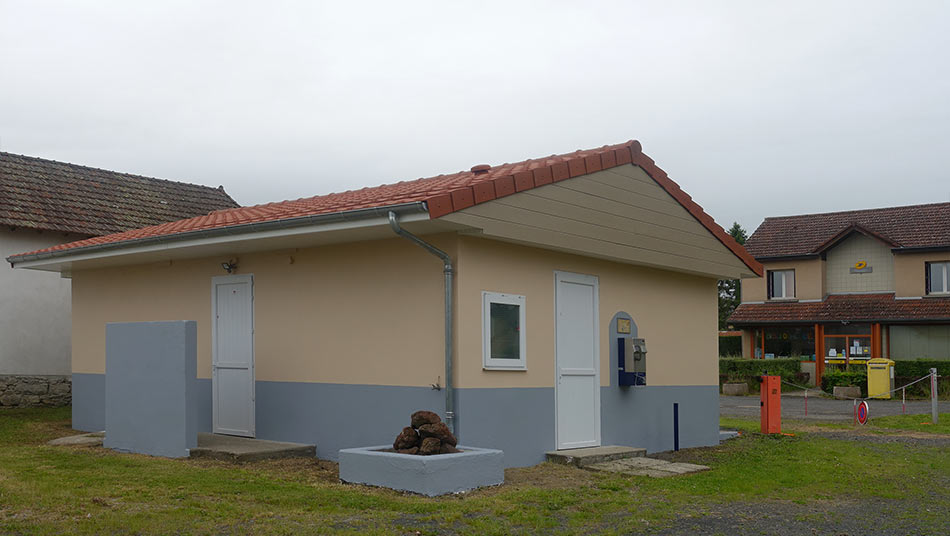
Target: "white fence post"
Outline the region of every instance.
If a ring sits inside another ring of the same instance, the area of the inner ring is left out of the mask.
[[[938,424],[938,396],[937,389],[938,385],[937,380],[937,368],[930,368],[931,376],[931,392],[932,414],[932,422],[934,425]]]

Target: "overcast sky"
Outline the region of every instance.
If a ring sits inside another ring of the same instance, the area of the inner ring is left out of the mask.
[[[950,1],[695,2],[309,2],[45,2],[0,0],[0,148],[6,151],[177,180],[223,186],[242,205],[315,195],[462,170],[480,163],[496,164],[638,139],[650,156],[724,227],[737,220],[751,232],[766,216],[946,201],[950,195]]]

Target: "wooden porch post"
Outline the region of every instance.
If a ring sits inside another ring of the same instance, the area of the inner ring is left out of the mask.
[[[871,329],[872,333],[871,334],[872,338],[871,343],[871,358],[880,358],[882,354],[881,349],[882,340],[881,337],[881,327],[879,323],[873,323]]]
[[[814,326],[815,356],[816,386],[820,388],[821,384],[821,378],[823,374],[824,364],[824,357],[821,325],[816,323]]]

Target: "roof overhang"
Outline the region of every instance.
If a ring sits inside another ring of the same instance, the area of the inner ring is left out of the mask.
[[[8,257],[7,260],[13,267],[66,273],[79,269],[146,263],[167,260],[235,254],[278,249],[310,247],[329,244],[389,238],[394,236],[389,226],[388,215],[390,211],[397,213],[402,224],[415,233],[424,234],[460,229],[447,222],[431,222],[424,202],[405,204],[226,227],[75,248]]]
[[[941,252],[950,251],[950,244],[945,245],[926,246],[914,247],[900,247],[892,248],[891,251],[896,254],[928,253],[933,252]]]

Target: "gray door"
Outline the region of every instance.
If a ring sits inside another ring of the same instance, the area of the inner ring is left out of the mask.
[[[232,275],[213,278],[212,371],[213,413],[213,433],[251,437],[255,436],[255,401],[253,335],[253,275]]]

